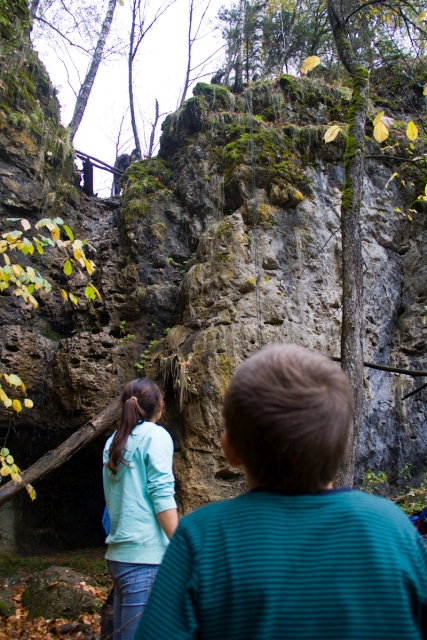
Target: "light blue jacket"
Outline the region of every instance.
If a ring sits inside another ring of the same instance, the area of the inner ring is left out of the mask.
[[[119,463],[117,473],[113,473],[107,466],[109,451],[114,435],[109,438],[103,451],[103,478],[105,498],[111,523],[110,533],[107,537],[108,549],[106,559],[122,562],[146,564],[160,564],[169,541],[157,521],[156,514],[176,507],[174,496],[174,478],[172,472],[173,442],[167,431],[162,427],[150,422],[141,422],[136,425],[128,439],[123,455],[129,466]]]

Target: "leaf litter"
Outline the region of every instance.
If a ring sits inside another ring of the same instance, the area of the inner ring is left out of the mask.
[[[47,619],[40,617],[36,619],[29,619],[29,613],[22,605],[22,595],[25,590],[24,587],[16,586],[12,587],[13,595],[10,599],[13,603],[15,609],[14,614],[8,617],[0,617],[0,640],[34,640],[38,639],[51,640],[58,640],[64,638],[79,638],[83,640],[99,640],[100,634],[100,618],[99,613],[89,614],[81,614],[77,620],[71,621],[64,618],[56,619]],[[105,601],[105,593],[102,588],[94,587],[83,581],[73,586],[78,589],[88,592],[102,603]]]

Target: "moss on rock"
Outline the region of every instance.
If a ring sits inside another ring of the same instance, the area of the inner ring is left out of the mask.
[[[95,597],[81,587],[87,584],[94,586],[96,582],[71,569],[53,566],[37,574],[30,580],[22,598],[22,603],[28,610],[32,618],[43,617],[49,619],[61,618],[76,619],[83,613],[91,613],[101,609],[101,604]]]
[[[28,34],[30,26],[29,22],[28,7],[26,0],[0,0],[0,37],[16,43],[22,33]]]
[[[198,83],[193,90],[193,94],[195,97],[204,96],[206,100],[206,106],[211,110],[217,111],[218,110],[230,110],[234,105],[234,99],[231,93],[226,88],[222,86],[203,83]]]

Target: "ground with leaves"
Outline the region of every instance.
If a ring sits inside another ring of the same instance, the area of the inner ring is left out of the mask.
[[[0,557],[0,594],[6,590],[11,593],[11,599],[14,609],[13,615],[6,617],[0,617],[0,640],[18,639],[23,640],[40,638],[47,639],[72,638],[79,638],[86,640],[98,640],[100,636],[100,613],[82,614],[71,620],[63,618],[53,619],[47,619],[40,617],[32,619],[22,603],[23,595],[27,585],[36,572],[40,572],[52,565],[67,567],[84,574],[88,578],[75,584],[76,589],[82,590],[95,597],[101,607],[105,599],[105,594],[111,587],[103,558],[105,548],[63,553],[52,556],[21,558]],[[95,579],[98,586],[93,586]]]

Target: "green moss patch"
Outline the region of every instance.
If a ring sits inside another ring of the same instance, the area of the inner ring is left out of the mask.
[[[232,95],[225,87],[203,83],[198,83],[193,90],[193,96],[204,96],[206,100],[206,104],[209,109],[214,111],[221,110],[229,110],[234,107],[234,99]]]

